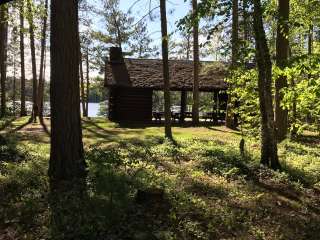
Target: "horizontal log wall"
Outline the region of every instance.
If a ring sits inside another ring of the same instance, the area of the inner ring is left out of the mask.
[[[110,88],[109,107],[109,120],[117,122],[152,122],[152,90],[147,89],[125,88]]]

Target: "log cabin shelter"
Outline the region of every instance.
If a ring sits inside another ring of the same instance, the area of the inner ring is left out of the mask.
[[[120,123],[125,122],[134,122],[149,123],[156,120],[161,120],[161,113],[153,111],[153,93],[156,91],[163,91],[163,65],[161,59],[142,59],[124,58],[121,49],[114,47],[110,49],[110,56],[107,58],[105,68],[105,87],[109,89],[108,112],[108,116],[109,120]],[[226,91],[228,86],[224,80],[226,76],[226,64],[219,62],[200,62],[199,91],[212,93],[213,102],[212,107],[212,111],[204,113],[204,117],[217,121],[224,118],[224,113],[226,109],[227,99]],[[192,112],[186,112],[187,92],[192,92],[193,88],[193,61],[187,60],[169,60],[170,82],[170,91],[181,91],[180,108],[178,120],[183,123],[186,117],[192,117]]]

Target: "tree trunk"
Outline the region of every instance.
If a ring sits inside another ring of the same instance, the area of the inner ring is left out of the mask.
[[[32,98],[33,102],[33,106],[32,115],[31,119],[35,122],[36,122],[38,114],[38,103],[37,99],[38,95],[37,73],[36,66],[36,60],[35,45],[34,26],[32,8],[32,0],[28,0],[27,3],[28,13],[29,11],[28,18],[29,27],[30,41],[31,58],[32,66],[32,75],[33,81],[32,79],[33,85]]]
[[[289,28],[288,24],[289,18],[289,0],[278,0],[278,24],[277,29],[276,52],[276,58],[277,66],[281,69],[285,68],[288,60],[289,48],[289,42],[288,38]],[[275,82],[275,115],[276,127],[277,139],[279,142],[285,139],[287,134],[288,124],[288,111],[281,106],[283,99],[283,94],[281,91],[288,85],[286,76],[280,76]]]
[[[44,72],[44,62],[46,61],[45,57],[46,43],[47,20],[48,8],[48,0],[45,0],[45,14],[43,20],[42,36],[41,43],[41,48],[40,67],[39,79],[38,96],[38,100],[37,98],[39,109],[39,118],[42,123],[43,121],[43,105],[44,85],[44,77],[45,79]]]
[[[15,25],[12,29],[11,33],[12,39],[12,45],[14,46],[12,54],[13,66],[13,77],[12,94],[12,99],[13,115],[15,118],[16,114],[16,71],[17,73],[16,64],[16,51],[17,37],[18,39],[17,32],[17,28]],[[14,15],[15,15],[15,12],[11,13]]]
[[[17,53],[13,53],[14,57],[13,55],[13,89],[12,87],[13,93],[12,97],[13,107],[13,115],[15,118],[16,114],[16,63],[15,54]]]
[[[185,121],[185,116],[187,101],[187,91],[183,90],[181,92],[180,106],[181,104],[180,115],[180,123],[184,123]]]
[[[277,149],[277,145],[275,133],[275,128],[273,107],[272,98],[272,65],[268,46],[264,29],[263,22],[262,12],[260,0],[254,0],[254,27],[256,46],[256,58],[258,66],[258,74],[259,72],[258,83],[259,97],[261,117],[261,164],[269,166],[274,169],[278,169],[281,167],[278,158]]]
[[[86,116],[86,112],[85,97],[84,80],[83,66],[82,63],[83,63],[82,58],[82,54],[80,49],[80,59],[79,63],[80,79],[80,83],[81,99],[82,114],[85,118]]]
[[[80,47],[78,23],[78,0],[51,0],[51,36],[50,40],[51,64],[51,81],[50,85],[51,105],[51,153],[49,165],[49,174],[51,181],[70,180],[85,177],[86,173],[86,166],[84,158],[81,125],[80,106],[79,71]]]
[[[187,39],[187,49],[186,56],[186,60],[190,60],[190,56],[191,48],[190,50],[191,46],[191,37],[189,33],[188,32]]]
[[[249,42],[249,32],[250,28],[249,15],[248,11],[249,9],[249,3],[248,1],[250,0],[243,0],[243,31],[244,35],[243,36],[245,42],[246,40],[246,45],[248,40]]]
[[[25,116],[27,115],[26,111],[25,98],[25,65],[24,40],[24,1],[21,1],[19,17],[20,17],[20,62],[21,70],[20,68],[21,74],[21,80],[20,95],[21,107],[20,112],[20,116]]]
[[[90,75],[89,53],[89,47],[87,47],[86,56],[86,99],[85,97],[86,101],[86,117],[88,117],[89,98],[90,84],[90,77],[89,73]]]
[[[234,69],[237,67],[238,56],[239,52],[239,4],[238,0],[232,0],[232,40],[231,38],[232,44],[232,57],[231,68]],[[229,93],[227,102],[226,119],[226,127],[233,129],[237,127],[236,125],[235,119],[234,108],[233,97],[231,93],[230,95]]]
[[[290,84],[291,88],[293,91],[292,109],[292,124],[293,124],[290,135],[291,138],[295,138],[297,134],[298,129],[297,128],[295,124],[297,120],[298,117],[297,112],[297,94],[295,90],[296,84],[296,82],[294,78],[292,80],[291,78]],[[288,57],[290,58],[292,57],[292,53],[290,45],[289,48],[289,53]]]
[[[308,55],[311,55],[313,51],[313,30],[314,28],[312,24],[309,26],[308,42]]]
[[[297,105],[297,94],[294,90],[293,95],[292,112],[292,123],[295,125],[292,127],[291,134],[291,138],[294,138],[297,134],[298,130],[295,124],[298,118]],[[291,88],[294,89],[295,89],[296,83],[295,84],[295,79],[291,79]]]
[[[6,108],[6,81],[7,75],[6,77],[7,71],[7,50],[8,30],[8,24],[7,20],[8,8],[6,4],[1,6],[0,7],[0,66],[1,80],[0,78],[1,86],[1,110],[0,117],[5,117],[7,109]]]
[[[197,8],[198,8],[197,4],[197,0],[192,0],[193,16],[194,21],[193,28],[193,44],[194,62],[193,75],[194,73],[193,93],[193,97],[192,116],[193,124],[195,125],[199,124],[199,25],[197,13],[198,12]]]
[[[184,123],[185,121],[186,114],[185,113],[187,109],[187,96],[188,92],[186,90],[182,90],[184,91],[181,91],[181,97],[180,102],[181,106],[180,115],[180,123]],[[190,60],[191,42],[191,36],[188,32],[186,37],[187,43],[186,56],[186,60]]]
[[[231,61],[232,67],[236,67],[237,66],[237,62],[239,58],[239,16],[239,0],[232,0],[232,40],[231,38],[232,44],[232,57]]]
[[[170,92],[170,80],[169,70],[168,49],[168,40],[167,27],[166,6],[166,0],[160,0],[160,6],[161,22],[162,44],[162,48],[163,70],[164,87],[165,117],[165,137],[171,140],[173,139],[172,135],[171,126],[171,113]]]
[[[215,116],[214,120],[216,124],[219,124],[220,107],[219,91],[220,90],[215,90],[214,93],[214,99],[215,105],[213,107],[213,112]]]

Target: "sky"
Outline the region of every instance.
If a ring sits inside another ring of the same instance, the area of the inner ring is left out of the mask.
[[[190,1],[185,2],[185,0],[167,0],[167,10],[168,32],[169,34],[174,33],[177,29],[177,21],[184,17],[191,9]],[[135,18],[135,22],[139,21],[143,17],[147,15],[149,11],[149,9],[153,9],[159,5],[159,0],[125,0],[120,0],[120,7],[123,12],[128,12],[131,7],[131,13]],[[152,22],[148,16],[145,18],[147,23],[148,29],[149,34],[150,32],[150,37],[154,40],[153,44],[161,47],[161,35],[160,12],[159,7],[152,12],[156,16]],[[95,30],[104,31],[105,25],[103,18],[96,15],[89,16],[93,22],[93,29]],[[102,9],[102,5],[101,7],[102,0],[88,0],[90,4],[94,6],[99,9]],[[49,79],[50,72],[49,69],[50,63],[49,54],[47,54],[46,65],[47,63],[46,79]],[[26,65],[26,73],[28,78],[32,77],[31,72],[31,64],[27,64]],[[26,51],[26,57],[27,63],[31,62],[30,54]],[[177,41],[180,38],[178,32],[171,37]],[[92,75],[98,75],[98,72],[94,71]],[[205,58],[202,60],[213,60],[210,58]],[[151,1],[151,6],[149,6],[149,1]]]
[[[177,28],[176,27],[176,22],[180,19],[185,16],[190,9],[190,3],[183,0],[167,0],[167,9],[168,31],[170,33],[174,32]],[[120,7],[122,11],[127,12],[134,3],[137,2],[132,8],[131,11],[132,15],[135,17],[135,21],[138,21],[149,12],[149,0],[120,0]],[[158,7],[153,13],[159,18],[155,18],[154,21],[150,21],[149,17],[146,17],[148,30],[151,35],[149,36],[153,38],[155,45],[161,46],[161,31],[160,17],[159,19],[160,11]],[[25,49],[26,65],[26,74],[27,78],[32,78],[31,64],[31,56],[28,48]],[[105,27],[104,23],[102,18],[95,15],[92,18],[94,26],[94,30],[98,30],[102,31]],[[49,72],[50,62],[49,53],[47,53],[46,62],[46,80],[50,79],[50,70]],[[102,0],[89,0],[89,3],[96,7],[101,9],[101,4]],[[151,10],[159,4],[159,0],[151,0]],[[8,73],[11,77],[13,71],[12,67],[8,67]],[[27,47],[29,44],[28,35],[26,35],[25,43]],[[99,72],[93,71],[92,75],[98,75]],[[39,57],[37,57],[37,64],[39,67]],[[178,38],[178,33],[173,37]]]
[[[190,9],[190,3],[183,0],[168,0],[167,3],[167,10],[168,32],[170,33],[174,32],[177,28],[176,27],[176,22],[187,14]],[[159,5],[159,0],[151,0],[151,6],[149,6],[149,0],[139,0],[141,1],[133,0],[120,0],[120,7],[122,11],[127,12],[131,9],[131,12],[137,22],[149,12],[149,9],[152,9]],[[154,40],[156,44],[160,44],[161,36],[160,19],[159,17],[160,13],[160,9],[156,9],[152,12],[159,18],[155,18],[154,21],[150,21],[149,17],[144,18],[147,20],[148,28],[150,35]],[[96,29],[102,30],[104,26],[103,25],[102,19],[96,18],[94,22]],[[97,8],[101,4],[101,0],[90,0],[91,4],[94,4]]]
[[[170,34],[176,30],[176,22],[187,14],[190,9],[190,5],[189,1],[185,3],[185,0],[172,0],[167,2],[167,8],[168,30]],[[147,14],[149,10],[149,0],[142,0],[133,8],[132,13],[136,13],[137,19]],[[158,17],[154,22],[148,21],[149,33],[157,32],[152,35],[155,41],[159,41],[161,39],[160,26],[160,20]],[[129,9],[136,0],[120,0],[120,6],[125,12]],[[159,4],[159,0],[153,0],[152,3],[151,10]],[[159,9],[157,9],[153,12],[159,16]]]

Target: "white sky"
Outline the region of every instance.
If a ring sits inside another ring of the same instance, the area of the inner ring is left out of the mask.
[[[190,1],[185,2],[185,0],[171,0],[167,2],[167,7],[168,29],[169,33],[175,32],[177,28],[176,25],[177,21],[186,15],[190,9]],[[159,0],[139,0],[141,1],[133,0],[120,0],[120,8],[126,13],[133,4],[133,3],[138,2],[132,7],[131,11],[137,21],[147,14],[148,12],[159,4]],[[149,32],[154,40],[154,44],[161,46],[161,28],[159,16],[159,9],[156,9],[153,13],[158,17],[153,20],[155,21],[150,21],[149,17],[146,18],[148,24],[148,28]],[[26,77],[29,79],[32,78],[31,67],[31,60],[29,44],[29,35],[27,32],[25,35],[25,43],[26,47],[25,52]],[[97,16],[92,16],[94,30],[98,30],[102,31],[105,27],[103,21],[104,20]],[[48,81],[50,77],[50,63],[49,52],[48,50],[46,60],[46,80]],[[101,8],[101,0],[88,0],[90,4],[92,4],[98,8]],[[40,52],[38,49],[37,56],[37,74],[39,74],[39,58]],[[177,40],[179,36],[177,33],[172,36]],[[91,76],[95,76],[99,73],[95,72],[91,72]],[[9,71],[8,75],[11,76],[12,67],[7,70]],[[20,56],[18,53],[16,58],[20,60]],[[20,75],[19,66],[17,75]],[[206,39],[200,39],[200,42],[203,41]],[[204,60],[211,59],[208,58]],[[151,2],[151,5],[148,3]]]
[[[167,7],[168,29],[169,33],[175,32],[176,28],[176,22],[187,14],[190,9],[189,3],[184,0],[172,0],[167,2]],[[120,0],[120,7],[122,11],[127,12],[131,7],[131,11],[136,20],[137,21],[147,14],[149,11],[149,9],[153,9],[159,5],[159,0],[141,0],[137,2],[137,0]],[[149,20],[149,16],[145,19],[148,20],[148,27],[149,33],[154,33],[150,36],[156,41],[160,41],[161,37],[160,26],[159,18],[156,18],[153,22]],[[96,27],[100,29],[100,30],[104,28],[103,24],[99,19],[95,19],[95,23]],[[90,3],[98,7],[101,6],[101,0],[89,0]],[[152,12],[159,17],[159,11],[161,10],[157,9]],[[151,5],[148,4],[151,2]]]

